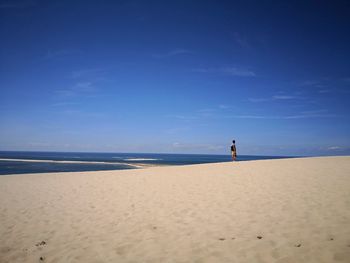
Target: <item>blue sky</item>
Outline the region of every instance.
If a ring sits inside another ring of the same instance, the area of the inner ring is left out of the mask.
[[[264,155],[329,155],[350,154],[350,8],[346,1],[81,1],[2,1],[0,7],[0,150],[77,151],[196,153],[228,154],[231,139],[236,139],[239,154]]]

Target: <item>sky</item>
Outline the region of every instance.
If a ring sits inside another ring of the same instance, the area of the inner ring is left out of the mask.
[[[70,1],[0,0],[0,150],[168,153],[228,154],[232,139],[236,140],[238,154],[253,155],[350,155],[350,4],[346,1],[190,1],[93,1]]]

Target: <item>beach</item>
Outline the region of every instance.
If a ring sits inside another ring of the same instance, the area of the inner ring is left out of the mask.
[[[142,169],[84,172],[48,173],[0,176],[0,262],[177,262],[227,262],[250,263],[259,262],[293,263],[350,262],[350,157],[315,157],[218,163],[177,166],[148,167]]]

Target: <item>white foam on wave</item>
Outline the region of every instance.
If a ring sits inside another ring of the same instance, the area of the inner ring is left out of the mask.
[[[162,159],[152,158],[127,158],[122,160],[127,161],[155,161],[160,160]]]
[[[128,165],[130,164],[114,162],[94,161],[79,161],[61,160],[55,160],[37,159],[16,159],[4,158],[0,158],[0,161],[10,161],[29,162],[36,162],[53,163],[57,163],[76,164],[100,164],[119,165]]]

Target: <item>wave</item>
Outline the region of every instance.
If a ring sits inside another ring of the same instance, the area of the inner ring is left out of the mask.
[[[127,161],[154,161],[161,160],[163,159],[151,158],[127,158],[122,160]]]
[[[16,159],[4,158],[0,158],[0,161],[10,161],[29,162],[36,162],[55,163],[60,163],[75,164],[73,163],[80,164],[102,164],[119,165],[129,165],[129,164],[117,162],[113,162],[95,161],[79,161],[61,160],[54,160],[36,159]]]

